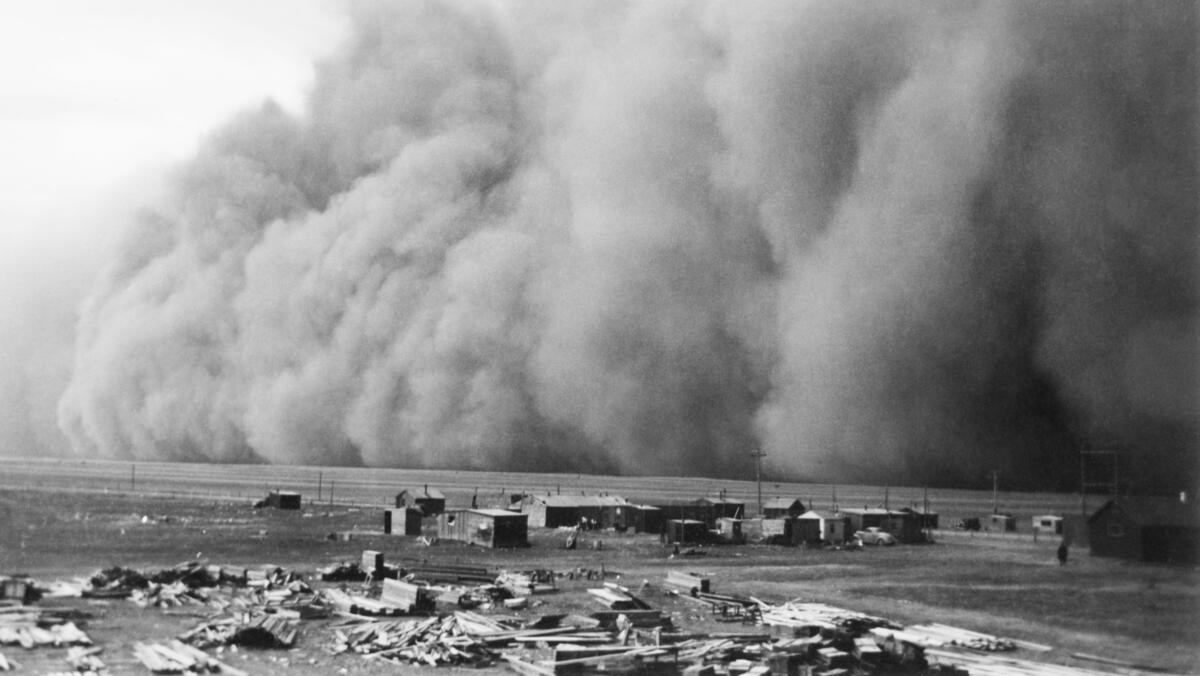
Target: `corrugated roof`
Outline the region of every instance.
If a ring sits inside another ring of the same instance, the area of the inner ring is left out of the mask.
[[[1123,497],[1107,502],[1089,518],[1089,523],[1107,509],[1115,508],[1126,514],[1130,520],[1143,525],[1200,527],[1200,505],[1191,502],[1185,503],[1173,498],[1141,497]]]

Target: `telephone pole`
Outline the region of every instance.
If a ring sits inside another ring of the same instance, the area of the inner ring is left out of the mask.
[[[762,517],[763,511],[762,488],[762,459],[767,455],[759,448],[749,454],[756,460],[757,495],[758,503],[758,515]]]

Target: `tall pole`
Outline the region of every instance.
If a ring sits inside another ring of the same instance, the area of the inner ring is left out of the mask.
[[[998,514],[998,470],[992,470],[993,486],[993,514]]]
[[[323,472],[319,471],[318,482],[318,500],[319,502],[322,496],[323,480]]]
[[[758,515],[763,516],[762,483],[762,459],[767,454],[759,448],[750,454],[756,459],[757,496],[758,502]]]
[[[131,463],[131,491],[136,491],[136,465]]]

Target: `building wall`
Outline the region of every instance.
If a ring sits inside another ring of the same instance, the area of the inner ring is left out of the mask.
[[[1138,560],[1142,558],[1142,529],[1119,510],[1110,508],[1097,515],[1089,522],[1088,527],[1091,554],[1095,556],[1110,557]]]

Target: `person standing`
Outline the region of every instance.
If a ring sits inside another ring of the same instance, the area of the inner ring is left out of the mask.
[[[1069,550],[1065,539],[1058,548],[1057,552],[1057,556],[1060,567],[1066,564],[1068,557]]]

